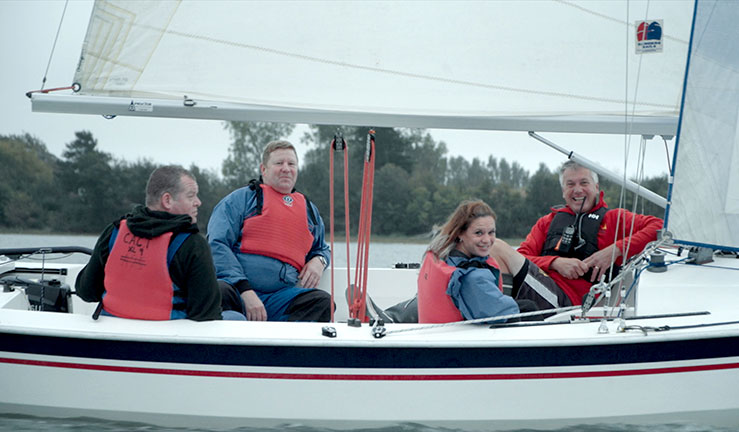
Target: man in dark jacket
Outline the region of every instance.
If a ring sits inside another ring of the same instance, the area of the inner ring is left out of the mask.
[[[105,314],[134,319],[161,320],[185,318],[200,321],[221,319],[221,294],[217,283],[210,249],[204,237],[198,234],[197,212],[201,202],[198,197],[198,185],[193,175],[180,166],[166,166],[157,169],[151,174],[146,187],[146,206],[138,206],[129,214],[105,228],[98,240],[88,263],[79,274],[75,283],[77,295],[85,301],[100,302]]]

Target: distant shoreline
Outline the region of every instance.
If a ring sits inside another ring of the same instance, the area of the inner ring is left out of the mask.
[[[396,235],[376,235],[372,234],[370,238],[372,243],[390,243],[413,244],[427,244],[431,242],[431,237],[427,235],[416,235],[412,236]],[[94,237],[100,235],[93,233],[74,233],[52,232],[41,230],[30,230],[16,231],[0,229],[0,235],[39,235],[62,236],[81,236]],[[345,233],[334,233],[334,244],[343,244],[345,240]],[[519,238],[513,239],[509,239],[503,238],[508,244],[515,245],[519,244],[524,240]],[[352,236],[349,243],[356,244],[357,240],[357,236]],[[326,233],[325,240],[328,244],[330,241],[329,233]]]

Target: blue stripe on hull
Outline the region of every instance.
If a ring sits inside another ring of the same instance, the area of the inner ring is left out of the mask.
[[[379,368],[402,369],[424,368],[437,369],[514,367],[541,367],[603,365],[709,359],[739,356],[739,337],[585,346],[510,347],[478,348],[366,347],[336,347],[236,345],[149,342],[24,335],[0,333],[0,351],[30,354],[112,360],[243,366],[285,367],[361,368],[374,369]]]

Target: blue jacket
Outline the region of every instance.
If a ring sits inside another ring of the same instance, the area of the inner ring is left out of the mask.
[[[257,199],[255,190],[247,186],[234,191],[221,200],[215,207],[208,223],[208,241],[210,245],[216,269],[216,276],[237,288],[241,292],[249,288],[253,289],[264,303],[267,310],[269,319],[278,319],[295,296],[305,290],[295,286],[298,282],[298,272],[294,267],[273,258],[242,253],[240,249],[243,223],[245,219],[256,215]],[[306,257],[306,262],[317,255],[322,255],[328,263],[330,259],[329,247],[324,240],[325,227],[316,207],[308,201],[309,208],[306,215],[309,229],[314,239],[311,249]]]
[[[475,257],[469,258],[459,253],[452,252],[445,262],[450,265],[457,267],[451,277],[448,284],[447,293],[460,311],[465,320],[469,320],[511,314],[520,313],[517,303],[512,297],[504,295],[498,287],[498,280],[501,276],[499,269],[487,266],[485,257]],[[461,269],[459,265],[466,267],[468,263],[473,265]]]

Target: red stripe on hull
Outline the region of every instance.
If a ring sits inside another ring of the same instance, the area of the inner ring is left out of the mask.
[[[591,378],[606,377],[648,375],[734,369],[739,368],[739,363],[638,369],[605,371],[526,373],[478,374],[411,374],[407,375],[393,374],[325,374],[287,373],[235,372],[137,367],[100,365],[4,358],[0,358],[0,363],[17,364],[22,365],[113,372],[211,377],[261,379],[312,380],[318,380],[341,381],[345,380],[424,381],[434,380],[443,381],[551,379]]]

